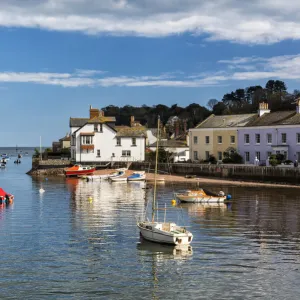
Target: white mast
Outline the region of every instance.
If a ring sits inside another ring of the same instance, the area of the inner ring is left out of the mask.
[[[41,135],[40,137],[40,160],[42,160],[42,145],[41,147],[42,144],[41,139]]]

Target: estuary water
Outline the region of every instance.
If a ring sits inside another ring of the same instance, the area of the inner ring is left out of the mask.
[[[191,247],[180,251],[176,248],[141,242],[136,224],[136,216],[140,215],[153,195],[153,189],[144,189],[142,183],[85,182],[81,180],[60,178],[44,180],[37,180],[25,174],[31,167],[31,157],[23,157],[21,165],[15,165],[12,160],[8,162],[6,170],[0,170],[0,187],[15,195],[15,204],[0,210],[0,248],[1,252],[0,283],[0,299],[251,299],[255,298],[270,299],[298,299],[300,276],[300,202],[299,189],[290,189],[217,186],[204,186],[214,191],[222,190],[231,194],[234,202],[230,205],[215,206],[192,204],[184,205],[180,208],[171,206],[174,191],[183,190],[191,186],[185,185],[159,184],[158,189],[158,202],[161,207],[168,206],[167,219],[187,226],[195,236]],[[45,194],[39,194],[40,186],[44,188]],[[163,212],[158,217],[163,220]]]

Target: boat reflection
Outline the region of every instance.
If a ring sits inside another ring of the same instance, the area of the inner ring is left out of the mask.
[[[192,203],[180,203],[180,207],[181,207],[186,210],[187,210],[190,215],[203,216],[207,215],[209,213],[214,213],[221,214],[226,212],[231,207],[226,204],[222,203],[214,203],[208,204],[196,203],[190,204]]]
[[[137,244],[137,248],[141,253],[139,254],[146,255],[148,254],[156,256],[157,260],[172,259],[185,259],[191,256],[192,256],[193,252],[192,246],[188,245],[176,245],[176,246],[164,244],[154,243],[141,238],[141,242]]]

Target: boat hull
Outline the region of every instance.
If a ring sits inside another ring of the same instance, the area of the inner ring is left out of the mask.
[[[134,178],[128,178],[128,181],[145,181],[146,178],[144,177],[138,177]]]
[[[110,177],[110,180],[113,182],[127,182],[127,177],[121,177],[123,178],[117,177]]]
[[[190,196],[180,195],[176,195],[177,199],[181,202],[186,203],[223,203],[226,201],[226,197],[217,197],[205,196],[201,197]]]
[[[89,175],[94,173],[95,172],[95,168],[87,170],[81,170],[67,171],[69,170],[65,171],[65,175],[68,176],[74,176]]]
[[[143,238],[149,241],[158,243],[162,244],[177,245],[188,245],[191,243],[193,236],[189,233],[181,233],[175,234],[172,232],[168,232],[155,228],[155,226],[152,226],[148,224],[146,229],[142,222],[139,222],[137,225],[140,230],[140,233]]]

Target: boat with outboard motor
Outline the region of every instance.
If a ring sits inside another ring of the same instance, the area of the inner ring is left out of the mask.
[[[14,195],[8,193],[1,188],[0,189],[0,205],[8,204],[12,204],[14,200]]]
[[[231,195],[230,194],[224,195],[226,194],[222,191],[221,191],[217,194],[209,191],[205,189],[201,189],[197,190],[188,190],[183,193],[175,193],[176,198],[181,202],[186,203],[223,203],[230,200],[231,199]]]
[[[83,166],[79,164],[75,164],[75,165],[71,167],[66,169],[65,172],[65,176],[75,176],[86,175],[93,174],[95,171],[95,167],[87,166]]]
[[[8,154],[5,153],[1,155],[1,158],[6,160],[10,160],[10,156],[9,158]]]

